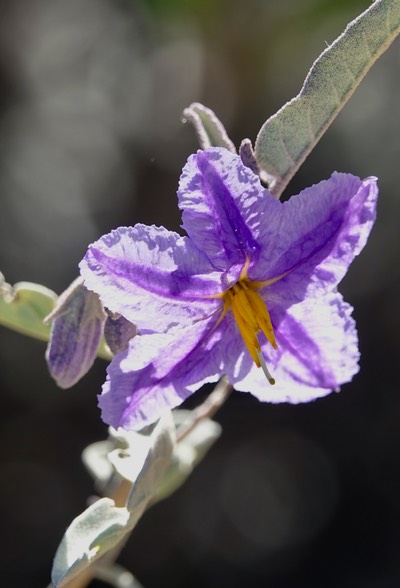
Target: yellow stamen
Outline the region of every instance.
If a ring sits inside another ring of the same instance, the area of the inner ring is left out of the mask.
[[[258,292],[258,283],[248,281],[246,277],[248,265],[247,263],[242,271],[238,282],[223,294],[224,306],[222,317],[231,308],[241,335],[250,355],[255,363],[257,367],[261,367],[270,384],[274,384],[275,380],[271,375],[266,365],[265,360],[261,352],[261,347],[257,336],[262,331],[270,344],[277,350],[277,346],[269,313],[265,303]]]
[[[258,293],[250,289],[248,289],[246,293],[249,300],[253,308],[255,313],[258,318],[258,324],[260,328],[272,346],[277,350],[277,346],[272,325],[270,317],[269,312],[265,303]]]
[[[242,289],[236,285],[232,288],[234,288],[235,293],[233,298],[237,306],[239,312],[244,320],[251,325],[252,328],[256,333],[259,327],[257,319],[253,311],[252,307],[244,289]]]
[[[255,331],[251,329],[241,315],[237,303],[237,299],[235,296],[232,301],[232,311],[237,324],[241,335],[252,358],[258,367],[260,367],[260,363],[257,352],[260,348],[260,346],[256,336]]]

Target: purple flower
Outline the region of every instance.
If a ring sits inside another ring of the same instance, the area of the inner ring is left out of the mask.
[[[338,389],[358,371],[357,336],[351,308],[335,289],[349,265],[365,244],[375,218],[377,191],[376,178],[360,179],[351,175],[335,173],[331,178],[307,189],[283,204],[272,197],[252,171],[243,165],[239,157],[221,148],[211,148],[192,155],[183,169],[178,195],[186,237],[160,227],[139,225],[118,228],[91,245],[81,265],[81,272],[88,289],[95,291],[108,309],[118,313],[137,326],[139,334],[129,342],[129,347],[112,360],[100,400],[103,419],[114,427],[139,428],[157,419],[165,407],[175,407],[206,382],[215,382],[225,373],[237,390],[250,392],[262,401],[298,403],[311,400]]]

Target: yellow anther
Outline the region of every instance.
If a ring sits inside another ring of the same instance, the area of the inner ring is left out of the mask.
[[[233,301],[237,306],[238,310],[245,322],[249,324],[254,331],[257,332],[259,328],[258,322],[248,298],[244,289],[239,289],[234,295]]]
[[[270,317],[269,312],[265,303],[259,294],[255,290],[248,289],[246,293],[250,303],[258,320],[259,327],[266,337],[267,339],[274,348],[277,349],[277,346],[272,325]]]
[[[232,305],[232,311],[237,324],[241,335],[248,350],[254,362],[256,363],[257,367],[260,367],[260,363],[257,352],[260,346],[254,331],[249,329],[248,325],[239,312],[237,304],[233,298]]]
[[[270,344],[277,350],[277,346],[269,313],[265,303],[258,292],[257,284],[251,282],[246,279],[247,265],[245,267],[238,282],[223,294],[224,304],[223,317],[230,308],[231,308],[241,335],[250,355],[258,368],[260,366],[271,385],[276,382],[269,372],[261,352],[261,347],[257,335],[262,331]]]

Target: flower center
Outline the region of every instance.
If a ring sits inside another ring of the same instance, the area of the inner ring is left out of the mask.
[[[269,372],[262,354],[258,336],[262,332],[273,347],[277,350],[277,346],[271,321],[268,309],[265,303],[258,292],[258,284],[242,277],[237,283],[223,294],[224,307],[223,316],[228,310],[232,309],[233,314],[244,342],[251,356],[257,367],[261,367],[270,384],[275,384],[275,381]]]

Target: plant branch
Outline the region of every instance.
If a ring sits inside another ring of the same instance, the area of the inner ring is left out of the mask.
[[[223,376],[214,389],[204,402],[200,406],[193,410],[191,416],[179,428],[177,432],[177,444],[194,429],[201,420],[212,417],[221,407],[225,402],[233,390],[233,387],[226,376]]]

